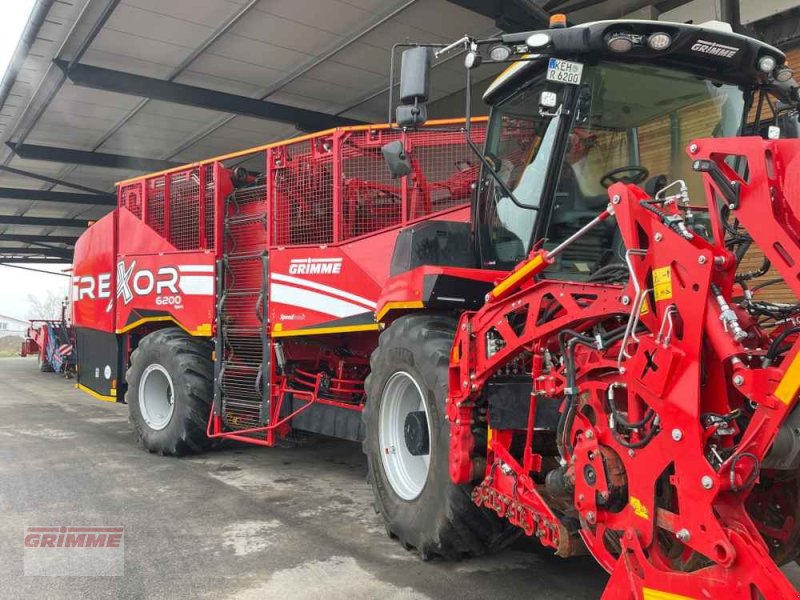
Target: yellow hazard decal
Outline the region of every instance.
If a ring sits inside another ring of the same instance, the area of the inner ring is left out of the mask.
[[[689,597],[673,593],[644,587],[642,590],[642,596],[643,600],[694,600],[690,597]]]
[[[774,393],[775,396],[785,404],[788,405],[793,401],[800,389],[800,352],[796,353]]]
[[[655,301],[667,300],[672,298],[671,266],[665,266],[653,270],[653,280]]]
[[[650,519],[650,515],[649,511],[645,505],[637,498],[630,496],[630,504],[633,510],[634,514],[644,519],[648,520]]]
[[[647,299],[646,297],[642,299],[642,301],[640,309],[639,314],[643,316],[649,313],[649,308]]]

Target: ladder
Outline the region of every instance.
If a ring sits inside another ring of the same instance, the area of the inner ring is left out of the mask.
[[[261,179],[248,186],[237,189],[224,200],[222,254],[217,263],[217,354],[215,368],[214,414],[220,416],[226,429],[232,431],[250,430],[270,425],[270,409],[271,351],[267,334],[268,270],[267,234],[269,225],[266,182]]]

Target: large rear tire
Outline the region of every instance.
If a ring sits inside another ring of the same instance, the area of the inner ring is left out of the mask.
[[[129,407],[129,419],[135,429],[139,444],[143,449],[163,455],[178,456],[205,451],[211,446],[211,440],[205,435],[213,393],[213,367],[210,342],[192,337],[179,328],[166,328],[145,336],[131,355],[131,364],[125,376],[128,386],[126,396]]]
[[[408,549],[414,548],[424,560],[438,555],[449,560],[478,555],[501,548],[517,537],[518,530],[472,502],[470,495],[471,486],[453,484],[449,475],[449,428],[445,413],[445,402],[447,397],[449,356],[456,326],[456,319],[441,315],[418,314],[401,317],[381,334],[378,347],[371,355],[371,372],[366,381],[367,400],[363,414],[366,430],[363,448],[368,460],[368,476],[374,492],[376,510],[383,516],[388,534],[397,538]]]

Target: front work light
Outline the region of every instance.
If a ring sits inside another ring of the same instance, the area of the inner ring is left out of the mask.
[[[775,75],[775,79],[780,82],[785,82],[790,80],[793,76],[793,72],[791,68],[784,66],[777,68]]]
[[[526,43],[530,48],[540,48],[548,45],[551,41],[551,37],[547,33],[543,33],[539,32],[531,35],[527,38]]]
[[[662,32],[657,32],[648,36],[647,41],[648,46],[653,50],[660,51],[667,49],[673,40],[669,34]]]
[[[489,55],[492,60],[498,62],[504,62],[509,58],[511,54],[511,50],[508,46],[502,45],[497,45],[490,48]]]
[[[611,35],[608,40],[607,43],[608,48],[613,51],[618,53],[622,53],[630,51],[634,45],[632,37],[626,33],[617,33]]]
[[[769,55],[763,55],[758,61],[758,66],[759,70],[765,73],[770,73],[776,66],[776,62],[775,58]]]

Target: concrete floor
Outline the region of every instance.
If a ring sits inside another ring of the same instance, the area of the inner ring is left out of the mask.
[[[333,600],[379,598],[383,600],[455,598],[462,600],[494,598],[580,599],[600,596],[607,576],[589,557],[562,560],[526,541],[498,555],[456,563],[421,562],[385,535],[381,520],[372,509],[372,494],[365,480],[365,461],[358,445],[326,440],[302,448],[271,449],[243,446],[183,459],[160,457],[138,450],[127,422],[127,406],[100,402],[73,388],[70,382],[52,374],[40,374],[30,359],[0,359],[0,588],[6,598],[231,598],[239,600],[272,597]],[[24,526],[57,524],[125,526],[125,573],[123,577],[24,577],[22,543]]]

